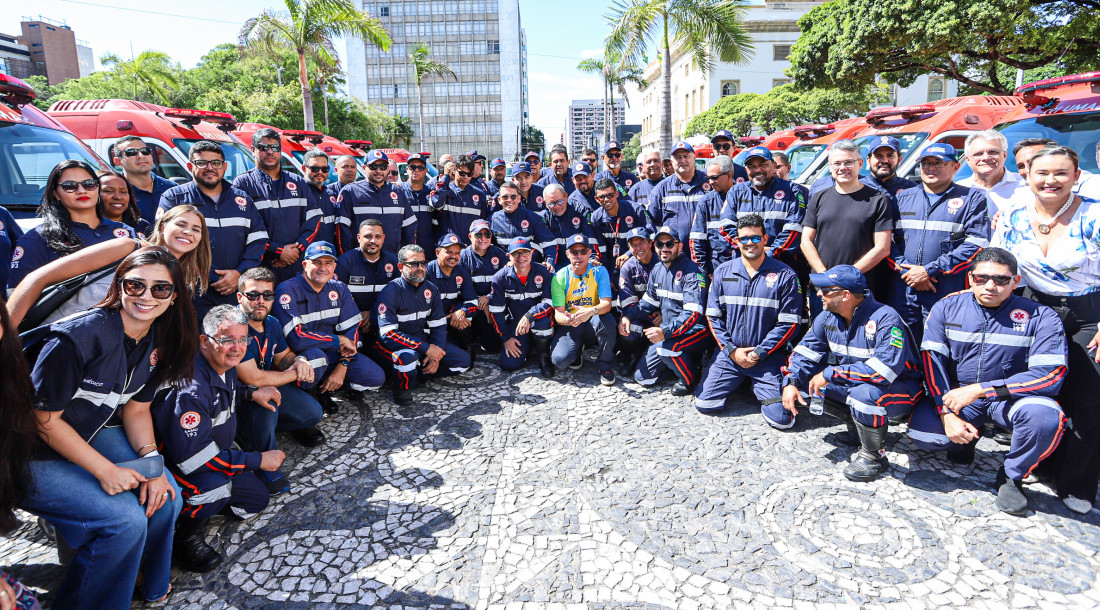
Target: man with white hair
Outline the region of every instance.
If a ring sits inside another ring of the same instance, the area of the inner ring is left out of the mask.
[[[956,182],[961,186],[973,188],[984,192],[993,214],[1004,209],[1015,196],[1019,196],[1019,191],[1030,191],[1028,187],[1018,174],[1007,171],[1005,166],[1008,150],[1007,138],[999,131],[990,129],[970,134],[966,139],[964,149],[967,162],[973,172],[971,176]]]
[[[639,154],[636,163],[641,178],[629,189],[628,198],[647,210],[649,206],[649,193],[664,179],[663,166],[663,160],[658,150],[650,150]]]

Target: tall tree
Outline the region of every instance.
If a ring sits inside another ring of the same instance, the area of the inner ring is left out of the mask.
[[[524,127],[521,133],[521,151],[517,151],[517,155],[521,155],[528,151],[533,151],[541,153],[545,147],[545,136],[543,131],[536,128],[533,126],[529,125]],[[516,161],[522,160],[517,156]]]
[[[328,94],[336,92],[335,85],[345,83],[339,57],[331,56],[326,53],[320,53],[318,62],[313,71],[315,80],[321,92],[324,106],[324,123],[326,127],[330,124],[329,117]]]
[[[108,53],[100,58],[101,63],[123,79],[132,83],[133,91],[133,99],[139,100],[139,89],[143,87],[160,101],[166,103],[170,96],[169,86],[175,90],[179,85],[175,67],[167,54],[159,51],[146,50],[133,59],[129,60],[122,60],[116,54]]]
[[[640,64],[648,46],[655,42],[660,45],[662,68],[661,110],[662,119],[660,145],[662,150],[670,149],[672,145],[671,78],[672,51],[673,47],[689,56],[693,64],[705,74],[709,73],[718,61],[740,63],[750,56],[752,48],[751,38],[742,24],[748,3],[744,0],[617,0],[607,18],[612,30],[606,41],[607,50],[629,64]]]
[[[270,54],[280,48],[291,48],[297,54],[305,128],[311,131],[315,128],[312,97],[308,79],[306,57],[318,58],[322,50],[333,57],[338,56],[332,43],[335,38],[348,36],[360,38],[384,51],[388,51],[391,43],[390,35],[378,19],[359,10],[352,0],[284,0],[287,11],[264,10],[259,16],[246,21],[239,33],[239,44],[243,52]]]
[[[613,138],[615,107],[614,98],[617,89],[622,97],[629,105],[626,83],[636,84],[640,89],[646,86],[641,68],[634,64],[624,64],[621,58],[608,52],[607,59],[591,58],[581,61],[577,67],[582,72],[599,74],[604,82],[604,131],[605,141]]]
[[[418,102],[418,116],[420,143],[421,150],[425,152],[425,141],[424,118],[422,94],[422,83],[424,79],[431,77],[453,78],[457,81],[458,77],[448,64],[432,59],[430,46],[423,42],[418,42],[409,56],[409,62],[413,69],[415,83],[417,88]]]

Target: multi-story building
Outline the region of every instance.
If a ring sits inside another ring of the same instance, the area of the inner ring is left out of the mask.
[[[17,42],[18,36],[0,33],[0,72],[22,79],[34,74],[34,66],[30,59],[31,55],[27,46]]]
[[[606,127],[605,120],[607,107],[604,99],[591,99],[587,100],[573,100],[568,110],[567,125],[571,157],[579,156],[580,151],[585,148],[599,149],[604,141]],[[625,122],[625,105],[621,100],[616,100],[612,117],[612,130]]]
[[[447,62],[459,79],[434,77],[422,83],[425,146],[436,155],[446,152],[456,154],[475,149],[488,157],[518,158],[521,131],[527,123],[528,104],[526,41],[520,18],[519,0],[463,0],[446,4],[431,0],[363,1],[363,11],[378,17],[388,30],[393,41],[388,53],[358,39],[348,38],[346,61],[350,94],[366,103],[384,105],[395,114],[412,118],[415,131],[414,146],[419,146],[418,96],[409,55],[419,41],[431,46],[433,60]]]
[[[34,74],[42,75],[46,77],[50,85],[55,85],[71,78],[78,78],[82,76],[79,48],[73,30],[66,24],[39,16],[36,18],[24,17],[21,26],[22,35],[18,38],[18,43],[28,47]],[[85,54],[91,55],[90,47]]]

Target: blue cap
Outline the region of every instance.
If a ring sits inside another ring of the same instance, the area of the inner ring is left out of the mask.
[[[531,173],[531,169],[530,164],[524,161],[513,163],[512,170],[512,175],[514,176],[520,173]]]
[[[486,158],[484,155],[479,154],[477,150],[472,150],[468,152],[467,151],[466,156],[470,157],[472,161],[477,161],[478,159],[483,160]]]
[[[686,150],[694,154],[694,149],[690,144],[685,141],[679,141],[671,148],[670,157],[679,150]]]
[[[719,138],[726,138],[732,141],[734,140],[733,134],[727,130],[718,130],[711,138],[711,142],[713,143]]]
[[[860,270],[851,265],[838,265],[821,273],[812,273],[809,277],[810,282],[819,289],[830,288],[837,288],[847,290],[862,295],[867,289],[866,278]]]
[[[665,225],[658,228],[656,232],[654,238],[658,237],[663,234],[666,234],[673,238],[676,241],[681,241],[678,231],[673,227]]]
[[[767,148],[763,146],[755,146],[748,150],[745,159],[746,163],[750,159],[756,157],[762,158],[768,160],[773,160],[772,152]]]
[[[643,227],[637,227],[627,232],[626,237],[628,244],[630,240],[637,237],[641,237],[650,240],[650,236],[647,230]]]
[[[920,154],[918,161],[927,157],[934,157],[946,161],[956,161],[957,157],[956,150],[952,145],[943,142],[933,144],[925,148]]]
[[[490,169],[498,167],[506,166],[506,162],[502,159],[498,158],[491,161],[490,165]]]
[[[516,252],[520,250],[532,250],[532,247],[527,239],[522,237],[519,237],[514,239],[508,249],[508,253],[511,254]]]
[[[418,153],[411,153],[406,160],[406,163],[416,160],[421,161],[427,163],[427,157]]]
[[[304,256],[304,260],[312,260],[327,256],[336,259],[337,255],[335,247],[331,243],[324,241],[318,241],[309,245],[305,251]]]
[[[534,151],[528,151],[524,156],[525,160],[533,156],[537,158],[541,159],[540,155],[538,152]]]
[[[436,247],[443,248],[456,244],[461,245],[461,242],[457,235],[451,232],[448,232],[440,238]]]
[[[606,143],[603,148],[603,153],[605,154],[611,150],[621,150],[622,148],[620,144],[616,141],[613,140]]]
[[[884,147],[892,148],[895,152],[901,153],[901,146],[899,140],[892,136],[878,136],[865,144],[869,152],[873,152],[879,148]]]
[[[389,161],[388,156],[383,152],[379,150],[370,150],[366,156],[366,160],[365,164],[369,165],[373,162],[380,160],[384,160]]]
[[[490,223],[486,220],[482,219],[478,219],[471,222],[469,229],[469,233],[473,234],[477,232],[482,229],[490,229]]]
[[[587,248],[591,247],[589,243],[588,239],[585,235],[577,233],[570,236],[566,241],[566,248],[567,250],[575,245],[583,245]]]
[[[591,171],[590,167],[587,163],[583,162],[578,162],[572,165],[572,175],[590,175]]]

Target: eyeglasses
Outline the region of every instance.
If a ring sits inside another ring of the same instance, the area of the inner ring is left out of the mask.
[[[368,168],[373,171],[384,171],[388,169],[388,163],[377,163],[368,165]]]
[[[472,176],[472,172],[460,170],[459,171],[458,169],[457,174],[464,177],[470,177]]]
[[[763,241],[763,237],[758,235],[754,235],[752,236],[745,236],[737,238],[738,242],[742,244],[759,244]]]
[[[59,188],[64,192],[69,193],[75,193],[80,186],[86,191],[96,191],[100,186],[98,181],[94,179],[87,179],[82,181],[63,181],[58,184]]]
[[[503,200],[518,200],[520,197],[517,195],[506,195],[500,194],[499,196],[498,194],[498,199]]]
[[[474,235],[475,238],[484,239],[489,239],[492,237],[492,233],[488,231],[480,231]]]
[[[596,200],[603,201],[609,201],[615,197],[615,193],[613,191],[612,193],[602,194],[597,194],[594,196]]]
[[[986,285],[991,279],[996,286],[1001,287],[1007,286],[1013,278],[1008,275],[999,275],[979,274],[971,273],[971,277],[975,285]]]
[[[220,169],[225,166],[225,161],[221,160],[210,160],[196,159],[191,161],[191,163],[194,167],[202,169],[208,166],[214,169]]]
[[[590,249],[586,247],[578,247],[574,248],[570,248],[567,253],[574,256],[582,256],[587,255],[590,251]]]
[[[256,301],[261,299],[261,298],[265,301],[273,301],[275,296],[273,291],[265,291],[263,292],[251,291],[242,294],[247,300],[252,301]]]
[[[724,173],[713,176],[709,176],[711,175],[706,176],[706,181],[709,182],[714,182],[716,181],[723,176],[727,175],[728,174],[732,172],[726,172]]]
[[[547,206],[550,206],[555,207],[567,203],[567,199],[561,199],[554,201],[550,201],[548,200],[545,202]]]
[[[678,242],[675,240],[668,240],[666,241],[654,241],[654,246],[658,249],[666,249],[664,248],[672,249]]]
[[[155,283],[151,287],[143,281],[134,279],[124,279],[120,281],[123,290],[128,296],[135,297],[143,296],[148,289],[153,298],[160,300],[165,300],[171,297],[175,290],[175,285],[170,283]]]
[[[281,144],[257,144],[255,147],[256,150],[260,152],[281,152]]]
[[[222,338],[214,337],[209,337],[210,341],[224,348],[228,348],[237,345],[242,347],[246,347],[250,340],[248,337],[235,338],[229,337]]]
[[[609,158],[622,158],[622,153],[615,153],[607,152],[605,156]]]
[[[411,171],[417,171],[417,172],[426,170],[426,166],[424,165],[407,165],[407,168]]]
[[[830,162],[830,166],[834,168],[849,168],[861,164],[861,160],[846,160],[844,161]]]
[[[316,166],[306,166],[307,170],[314,173],[327,173],[331,170],[329,166],[324,166],[320,167]]]
[[[397,176],[399,175],[397,171],[391,171],[387,173],[390,176]]]
[[[731,150],[733,146],[729,143],[725,143],[723,144],[714,144],[714,148],[717,150]]]
[[[427,261],[408,261],[400,263],[402,266],[415,268],[422,267],[426,267]]]
[[[126,157],[132,157],[140,155],[144,156],[148,156],[152,154],[152,151],[150,147],[143,147],[141,148],[135,148],[127,149],[122,151],[122,155]]]

